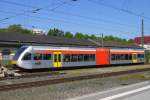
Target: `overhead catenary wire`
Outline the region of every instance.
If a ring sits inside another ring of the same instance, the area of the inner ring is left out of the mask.
[[[63,2],[63,3],[51,9],[45,8],[47,7],[42,8],[29,5],[27,5],[19,3],[14,2],[10,1],[12,2],[6,0],[2,0],[2,2],[3,2],[15,5],[25,7],[31,7],[35,9],[35,12],[39,11],[44,9],[44,11],[49,12],[51,12],[61,14],[72,16],[86,19],[93,21],[101,21],[105,23],[113,24],[123,26],[128,26],[129,28],[129,26],[133,28],[138,28],[135,26],[121,23],[108,20],[106,20],[98,18],[93,18],[91,17],[78,14],[70,13],[62,11],[55,11],[55,9],[63,5],[64,4],[68,3],[67,2]]]
[[[31,11],[28,11],[29,13],[35,13],[41,10],[42,8],[40,9],[39,8],[36,8],[37,9],[31,10]],[[3,19],[3,20],[7,20],[10,19],[11,17],[14,17],[14,16],[8,17]],[[59,20],[60,21],[62,22],[62,21],[66,23],[68,23],[68,21],[67,22],[63,20]],[[57,7],[53,8],[52,11],[54,11],[54,9],[56,9]],[[24,13],[19,15],[23,15],[24,16],[25,14]],[[71,22],[69,22],[69,23],[76,24]],[[80,25],[76,23],[77,25]],[[100,27],[97,27],[97,28],[100,28]],[[82,16],[83,17],[85,18],[84,16]],[[77,16],[79,16],[78,14]],[[38,17],[40,19],[40,17]],[[106,29],[108,29],[107,27]],[[6,1],[6,0],[5,0]],[[18,15],[18,14],[17,14]],[[29,15],[28,15],[29,16]],[[30,16],[31,17],[31,16]],[[33,17],[33,16],[32,16]],[[81,16],[80,16],[81,17]],[[87,18],[88,18],[88,17]],[[41,19],[42,19],[42,18]],[[44,18],[43,18],[44,19]],[[90,18],[89,19],[90,19]],[[49,20],[49,19],[48,20]],[[52,19],[51,19],[52,20]],[[55,20],[56,21],[56,20]],[[57,20],[58,21],[58,20]],[[90,25],[91,26],[91,25]],[[95,27],[95,26],[94,26]],[[114,29],[113,29],[114,30]],[[116,31],[116,30],[115,30]]]
[[[77,25],[81,26],[82,24],[75,22],[65,20],[53,18],[47,17],[45,17],[33,16],[23,13],[23,15],[27,17],[31,17],[35,18],[39,20],[53,21],[55,21],[69,24]],[[119,29],[118,28],[116,29],[112,28],[114,29],[107,28],[100,26],[94,25],[87,23],[86,26],[91,26],[92,28],[99,29],[105,29],[119,32],[124,33],[128,33],[129,35],[129,32],[126,32]],[[17,15],[20,13],[11,12],[9,12],[1,11],[0,9],[1,12],[6,13],[13,13]]]
[[[139,13],[134,12],[129,10],[120,8],[112,5],[101,2],[94,1],[92,0],[87,0],[90,2],[100,5],[110,8],[123,12],[127,13],[131,15],[133,15],[139,17],[143,16],[143,18],[148,19],[146,20],[150,20],[150,17],[144,16],[143,15]]]
[[[1,21],[7,20],[14,17],[18,17],[20,14],[20,16],[23,15],[25,15],[23,14],[27,12],[28,13],[37,13],[41,10],[45,8],[38,7],[33,9],[31,10],[27,10],[22,13],[18,13],[17,15],[11,16],[1,19],[0,20]],[[58,8],[67,3],[69,2],[62,2],[62,3],[50,9],[52,11],[53,11]],[[33,8],[35,6],[32,7],[33,6],[28,6],[26,5],[13,2],[9,2],[10,5],[11,4],[15,4],[16,6],[16,4],[21,6],[24,5],[26,7],[31,7]],[[7,0],[2,0],[3,2]],[[6,3],[8,3],[8,2],[9,1],[5,2]],[[0,2],[1,2],[1,1],[0,0]]]
[[[82,24],[74,22],[67,21],[65,20],[57,19],[46,17],[44,17],[32,16],[24,13],[24,16],[28,17],[32,17],[37,19],[36,20],[40,21],[43,20],[49,21],[53,21],[57,22],[55,21],[65,23],[70,25],[71,24],[81,26]],[[133,36],[134,35],[136,34],[132,34],[128,32],[123,31],[117,28],[117,29],[104,28],[104,27],[92,25],[93,24],[85,24],[88,26],[92,26],[92,28],[99,29],[103,29],[112,30],[116,32],[116,31],[122,34],[126,34],[130,35],[129,34]],[[12,14],[15,12],[9,12],[1,11],[0,9],[1,13],[3,12],[4,13],[12,13]],[[19,13],[15,13],[16,15]],[[122,35],[124,36],[126,35]],[[34,20],[35,20],[36,19],[34,19]]]
[[[70,21],[59,19],[47,17],[45,17],[33,16],[23,13],[24,16],[36,18],[36,19],[47,20],[52,21],[52,20],[56,21],[60,21],[65,23],[69,23],[77,25],[82,25],[79,23]],[[6,11],[0,10],[1,13],[9,13],[17,15],[19,15],[19,13],[13,12],[12,12],[8,11],[10,12]],[[102,28],[104,27],[96,26],[98,25],[94,25],[91,23],[87,23],[88,26],[91,26],[97,28]],[[104,29],[112,30],[115,31],[113,30],[118,31],[119,29],[119,32],[124,32],[122,31],[118,28],[114,29],[116,28],[111,29],[109,28],[104,28]],[[128,33],[127,31],[126,33]]]

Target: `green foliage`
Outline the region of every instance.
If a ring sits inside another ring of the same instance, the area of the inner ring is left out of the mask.
[[[20,24],[13,24],[15,25],[11,25],[6,28],[0,29],[0,32],[10,32],[15,33],[28,34],[33,34],[31,30],[23,28]]]
[[[64,31],[60,30],[56,28],[52,29],[50,29],[48,33],[49,36],[58,36],[63,37],[64,35]]]
[[[134,43],[134,40],[132,39],[130,39],[126,42],[130,43]]]
[[[130,40],[124,39],[110,35],[109,36],[105,36],[104,39],[106,41],[121,42],[124,43],[133,44],[134,43],[133,39],[128,39]]]
[[[80,39],[84,39],[84,35],[82,33],[78,32],[77,32],[74,37]]]
[[[95,40],[98,38],[93,34],[91,35],[85,34],[78,32],[77,32],[74,37],[80,39],[90,39],[88,38]]]
[[[93,34],[88,38],[95,40],[98,38]]]
[[[1,27],[0,32],[6,32],[7,30],[3,28],[2,29]]]
[[[129,80],[133,79],[140,80],[146,80],[147,78],[145,75],[141,74],[133,74],[129,75],[122,76],[118,79],[123,80]]]
[[[85,34],[84,37],[86,39],[90,38],[91,37],[87,34]]]
[[[65,35],[66,38],[73,38],[73,34],[70,32],[66,32]]]
[[[145,55],[146,55],[146,62],[149,63],[150,63],[150,51],[147,51]]]

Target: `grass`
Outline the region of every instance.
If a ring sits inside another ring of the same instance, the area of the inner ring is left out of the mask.
[[[132,75],[128,75],[120,77],[120,80],[129,80],[133,79],[138,80],[146,80],[150,79],[150,77],[146,77],[145,75],[139,74],[130,74]]]

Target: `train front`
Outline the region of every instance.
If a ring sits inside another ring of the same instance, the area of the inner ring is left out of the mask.
[[[31,48],[33,47],[25,46],[21,46],[23,47],[19,48],[14,56],[12,62],[11,60],[11,64],[16,66],[20,68],[27,69],[31,69],[32,65],[31,67],[32,64],[30,64],[31,60],[30,57],[31,59],[31,53],[30,53],[32,49]],[[24,63],[24,61],[27,61],[27,63]]]

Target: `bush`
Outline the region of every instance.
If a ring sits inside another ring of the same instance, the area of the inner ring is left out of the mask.
[[[150,63],[150,51],[146,51],[145,56],[146,54],[146,63]]]

